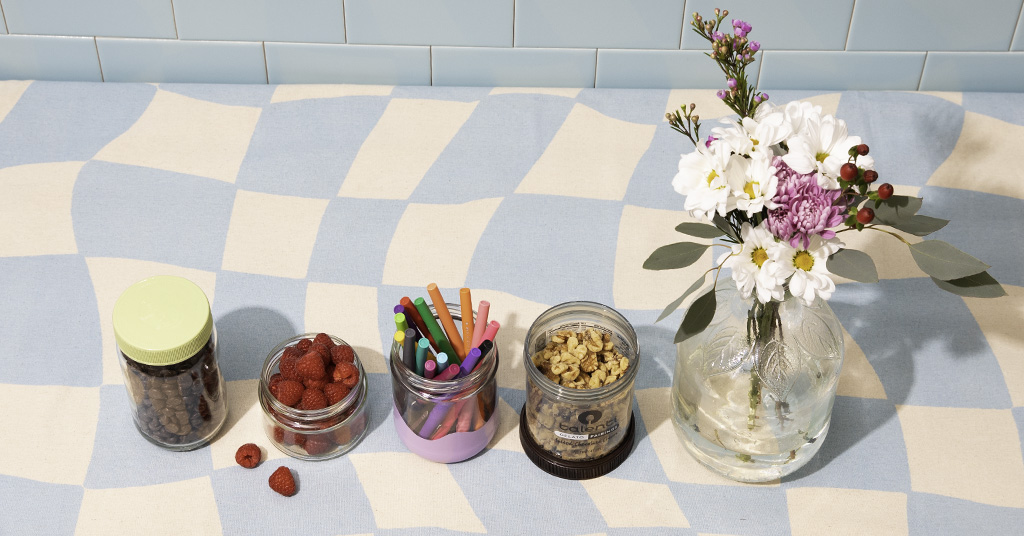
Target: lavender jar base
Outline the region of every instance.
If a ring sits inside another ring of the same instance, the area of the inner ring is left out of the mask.
[[[472,432],[459,432],[450,434],[436,440],[425,439],[416,434],[406,423],[399,413],[397,407],[393,406],[393,418],[398,435],[406,447],[412,452],[426,459],[441,463],[453,463],[463,461],[474,456],[483,450],[493,438],[499,424],[499,415],[496,410],[480,429]]]

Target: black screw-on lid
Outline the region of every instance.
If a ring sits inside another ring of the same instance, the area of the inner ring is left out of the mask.
[[[578,462],[563,460],[554,456],[539,446],[533,439],[528,429],[524,404],[521,411],[520,426],[520,440],[527,456],[538,467],[548,473],[561,478],[572,480],[582,480],[595,478],[605,475],[619,466],[628,458],[633,446],[635,434],[635,418],[631,411],[629,426],[625,436],[619,445],[606,455],[593,460]]]

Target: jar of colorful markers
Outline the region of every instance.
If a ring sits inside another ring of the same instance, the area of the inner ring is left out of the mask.
[[[393,417],[398,436],[410,451],[432,461],[446,463],[462,461],[479,453],[488,445],[497,431],[499,420],[496,409],[497,389],[498,351],[494,344],[492,330],[489,339],[478,340],[476,345],[461,344],[465,358],[447,355],[442,349],[454,350],[449,340],[439,341],[437,334],[448,340],[437,321],[448,314],[447,322],[462,322],[459,305],[445,304],[447,310],[440,314],[433,305],[426,305],[421,298],[416,300],[420,310],[406,311],[409,328],[403,333],[400,325],[389,358],[394,400]],[[405,342],[405,332],[415,340],[411,345]],[[415,357],[409,357],[409,346],[414,346]],[[468,325],[463,324],[464,333]]]

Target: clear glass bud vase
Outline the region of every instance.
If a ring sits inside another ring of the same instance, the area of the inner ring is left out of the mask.
[[[717,307],[710,325],[701,333],[677,344],[678,355],[672,391],[675,427],[688,451],[702,464],[731,479],[748,482],[769,481],[791,473],[807,463],[819,449],[827,433],[844,352],[842,327],[826,302],[818,297],[809,307],[787,292],[784,301],[759,305],[754,298],[744,300],[730,281],[719,283],[716,293]]]

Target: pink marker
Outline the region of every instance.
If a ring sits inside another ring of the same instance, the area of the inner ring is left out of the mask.
[[[484,338],[484,334],[487,322],[490,304],[488,301],[481,300],[478,309],[475,321],[472,342],[472,347],[478,347]]]
[[[432,379],[435,381],[445,381],[450,380],[456,377],[461,370],[459,365],[454,364],[450,364],[445,370],[438,374]]]
[[[424,377],[428,379],[433,379],[435,376],[437,363],[434,361],[426,361],[424,365]]]
[[[498,330],[499,330],[500,326],[499,322],[495,321],[491,321],[487,326],[483,336],[483,341],[489,340],[493,341]]]
[[[471,431],[474,414],[476,408],[476,404],[465,404],[458,416],[457,420],[456,431],[462,433]]]

